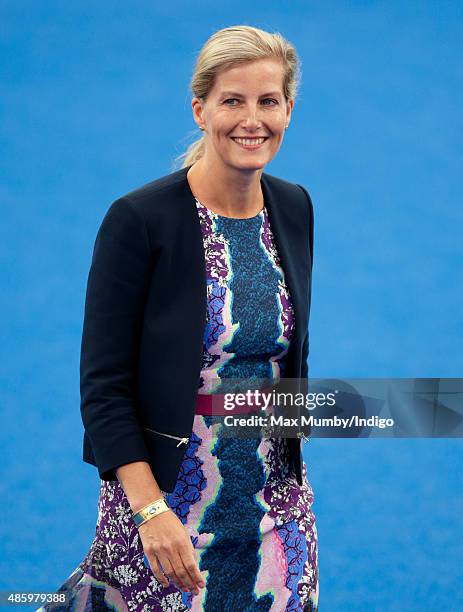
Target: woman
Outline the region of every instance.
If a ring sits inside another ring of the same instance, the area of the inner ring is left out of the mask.
[[[305,189],[262,172],[279,149],[293,109],[299,69],[295,48],[281,36],[244,25],[222,29],[210,37],[199,54],[192,82],[194,119],[204,134],[184,154],[182,168],[131,192],[112,203],[98,232],[88,281],[81,355],[81,411],[85,428],[83,460],[97,466],[101,480],[96,536],[85,558],[59,590],[67,600],[41,609],[112,610],[308,611],[318,609],[318,551],[312,492],[300,451],[300,438],[228,438],[223,435],[223,424],[211,412],[211,396],[225,392],[225,379],[306,378],[313,236],[313,207]]]

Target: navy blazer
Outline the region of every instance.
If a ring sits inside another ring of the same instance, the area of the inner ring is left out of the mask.
[[[106,212],[96,237],[87,285],[80,362],[81,415],[84,426],[83,460],[97,467],[101,480],[117,480],[115,468],[134,461],[147,461],[161,489],[167,493],[173,490],[184,454],[187,440],[192,432],[202,361],[207,304],[205,259],[200,222],[194,198],[186,176],[189,166],[144,185],[115,200]],[[309,193],[301,186],[262,172],[261,186],[280,260],[292,299],[295,317],[295,328],[287,356],[286,378],[307,378],[307,362],[309,342],[308,327],[310,307],[313,245],[313,208]],[[302,480],[300,438],[287,438],[291,462],[300,485]]]

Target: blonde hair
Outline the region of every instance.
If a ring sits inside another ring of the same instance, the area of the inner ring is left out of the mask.
[[[248,25],[239,25],[222,29],[211,35],[202,48],[197,58],[190,86],[193,96],[205,100],[214,85],[217,74],[221,71],[239,64],[256,60],[269,58],[281,61],[283,66],[283,92],[287,102],[296,98],[301,76],[300,61],[294,46],[279,33],[271,33]],[[187,150],[174,160],[174,170],[179,165],[183,168],[193,164],[204,155],[205,145],[205,136],[203,135],[188,146]]]

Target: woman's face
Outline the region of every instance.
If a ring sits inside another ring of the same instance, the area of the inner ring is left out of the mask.
[[[283,79],[283,67],[280,61],[270,59],[263,59],[241,64],[221,72],[217,77],[213,88],[210,92],[205,103],[197,98],[193,98],[192,105],[195,121],[204,128],[205,140],[205,161],[215,163],[219,160],[226,165],[243,170],[257,170],[263,168],[277,153],[284,137],[285,127],[289,122],[294,101],[286,102],[282,89]],[[266,138],[261,145],[257,137]],[[252,139],[252,143],[241,141],[244,139]]]

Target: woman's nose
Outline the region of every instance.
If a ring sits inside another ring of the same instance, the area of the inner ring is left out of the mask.
[[[244,116],[241,124],[245,127],[258,127],[260,123],[259,110],[253,107],[254,108],[247,108],[244,112]]]

